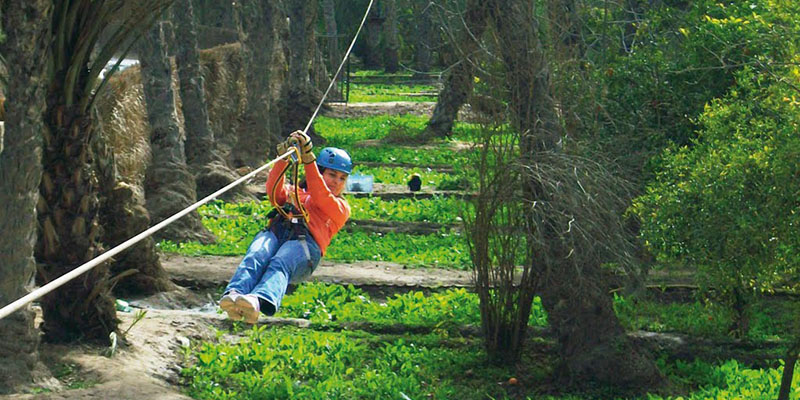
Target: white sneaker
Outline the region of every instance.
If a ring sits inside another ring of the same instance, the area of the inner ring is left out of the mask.
[[[229,319],[233,320],[238,321],[242,320],[243,316],[241,311],[238,308],[236,304],[236,300],[243,296],[237,292],[230,292],[222,297],[219,302],[219,307],[227,313]]]
[[[238,310],[244,318],[244,321],[249,324],[255,324],[258,320],[260,313],[260,309],[259,298],[251,294],[246,295],[241,295],[236,298],[235,303]]]

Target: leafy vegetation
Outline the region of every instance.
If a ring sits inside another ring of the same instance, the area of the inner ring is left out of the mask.
[[[373,176],[376,183],[384,183],[391,184],[406,185],[412,174],[416,173],[420,175],[423,187],[432,187],[436,188],[444,182],[451,180],[452,173],[434,171],[429,168],[413,167],[409,168],[399,167],[393,167],[389,168],[383,167],[370,167],[356,166],[353,173]]]
[[[586,56],[589,60],[588,83],[578,71],[573,75],[562,72],[565,82],[558,82],[564,93],[571,93],[582,122],[582,131],[592,139],[591,147],[604,142],[603,150],[622,163],[637,169],[669,144],[685,145],[691,143],[698,125],[696,118],[713,99],[722,97],[739,83],[735,75],[745,68],[754,68],[758,74],[768,76],[796,62],[800,7],[797,2],[764,0],[725,3],[709,0],[691,2],[663,2],[660,6],[643,7],[645,14],[633,27],[622,23],[608,25],[607,7],[586,7],[586,34],[602,36],[595,38],[601,43],[612,37],[628,37],[622,42],[590,47]],[[628,20],[621,13],[617,19]],[[623,7],[617,11],[627,13]]]
[[[449,289],[440,293],[433,293],[427,296],[418,291],[395,295],[384,302],[376,302],[370,299],[369,295],[360,289],[354,287],[321,283],[303,283],[290,295],[286,296],[279,312],[279,316],[309,319],[314,322],[351,321],[369,321],[373,323],[397,324],[431,326],[442,328],[465,325],[479,325],[480,319],[477,296],[464,289]],[[545,326],[547,319],[541,301],[537,298],[529,321],[532,326]]]
[[[329,260],[348,261],[366,260],[395,262],[410,266],[421,266],[464,269],[470,268],[470,262],[463,236],[456,232],[443,230],[439,233],[428,235],[414,235],[391,233],[386,234],[363,232],[341,232],[334,237],[325,256]]]
[[[348,202],[351,206],[352,218],[357,219],[368,219],[390,221],[429,222],[448,224],[456,223],[461,221],[461,213],[465,211],[466,204],[461,200],[450,197],[434,197],[430,199],[400,199],[389,201],[376,197],[348,198]]]
[[[715,338],[729,338],[728,329],[734,322],[736,318],[732,310],[723,304],[705,299],[700,299],[689,302],[664,302],[641,300],[614,295],[614,309],[620,320],[627,330],[644,330],[654,332],[672,332],[686,334],[694,337]],[[783,300],[766,298],[758,301],[757,309],[752,318],[752,325],[747,338],[754,341],[790,339],[795,333],[791,331],[793,318],[800,313],[800,304]]]
[[[334,238],[325,255],[325,259],[337,261],[357,261],[361,260],[394,262],[409,266],[420,266],[465,269],[469,267],[469,260],[463,239],[458,233],[445,231],[434,235],[414,235],[390,233],[386,234],[361,232],[339,232]],[[233,241],[221,242],[205,245],[197,242],[177,243],[167,240],[161,241],[158,245],[161,250],[190,256],[209,255],[231,256],[236,255],[244,255],[254,235],[244,235]]]
[[[189,382],[189,394],[196,398],[213,399],[262,398],[267,399],[379,399],[402,398],[476,398],[473,385],[457,385],[466,381],[454,371],[473,370],[480,381],[480,398],[503,396],[504,388],[488,382],[489,379],[506,380],[513,370],[483,365],[479,341],[456,340],[443,342],[438,335],[395,337],[376,337],[357,332],[330,333],[286,328],[269,330],[262,328],[254,328],[238,344],[218,343],[204,343],[196,351],[196,363],[183,371]]]
[[[748,314],[746,306],[754,295],[785,287],[789,278],[797,277],[800,243],[796,228],[800,222],[800,195],[796,186],[790,184],[800,173],[797,155],[800,151],[800,139],[797,135],[797,127],[800,122],[800,103],[795,100],[797,93],[781,84],[763,86],[761,77],[746,71],[736,76],[740,87],[725,98],[712,102],[700,118],[703,128],[691,147],[668,150],[659,163],[660,170],[655,181],[650,184],[646,194],[637,199],[634,209],[643,221],[642,234],[653,251],[660,260],[685,262],[698,267],[702,285],[720,290],[727,304],[739,313],[738,335],[746,335]]]
[[[486,354],[479,339],[460,337],[451,327],[464,324],[476,324],[480,319],[476,295],[463,289],[454,289],[426,296],[418,292],[397,295],[381,303],[372,301],[366,293],[354,287],[307,282],[286,297],[279,316],[307,318],[314,322],[316,329],[326,330],[330,324],[352,321],[429,326],[435,328],[430,335],[375,335],[360,331],[327,332],[310,329],[256,327],[246,333],[242,340],[227,340],[221,331],[217,341],[198,344],[192,354],[192,365],[183,371],[191,396],[204,399],[262,398],[356,398],[371,399],[394,398],[402,393],[411,398],[423,397],[476,399],[495,398],[521,398],[518,390],[525,390],[529,398],[572,399],[608,395],[610,388],[595,388],[599,391],[554,396],[534,395],[538,387],[546,387],[550,360],[535,351],[523,364],[524,368],[495,366],[486,362]],[[716,364],[698,360],[688,362],[661,357],[658,365],[673,383],[673,390],[682,396],[650,394],[647,399],[703,399],[774,398],[779,386],[781,367],[754,369],[732,359]],[[683,317],[686,323],[715,325],[693,313],[680,313],[668,306],[655,312],[670,321]],[[659,303],[631,305],[618,296],[615,300],[618,313],[641,313],[643,305],[656,311]],[[546,316],[537,297],[529,324],[546,326]],[[714,331],[703,328],[692,332],[696,334]],[[795,389],[791,398],[800,398],[800,390]],[[541,339],[533,338],[534,342],[547,347]],[[519,378],[516,384],[510,384],[509,377]],[[702,313],[708,310],[690,305]]]
[[[392,102],[399,101],[422,102],[429,102],[436,101],[437,94],[439,90],[436,86],[430,85],[412,85],[380,84],[350,83],[349,102]]]

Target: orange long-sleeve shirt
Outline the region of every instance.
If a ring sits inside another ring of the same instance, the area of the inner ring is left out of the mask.
[[[319,246],[323,256],[332,238],[344,225],[350,215],[350,207],[346,200],[336,196],[329,190],[320,173],[315,161],[304,166],[307,185],[307,189],[299,189],[299,198],[309,214],[308,226],[310,233]],[[277,180],[278,185],[273,201],[279,205],[284,205],[289,197],[287,193],[291,192],[293,197],[294,189],[292,185],[285,184],[284,176],[281,172],[289,162],[280,159],[272,168],[269,173],[266,186],[268,196],[272,196],[272,190]]]

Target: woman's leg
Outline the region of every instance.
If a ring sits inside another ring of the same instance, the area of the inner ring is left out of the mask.
[[[276,253],[280,245],[277,236],[270,230],[263,230],[255,236],[248,249],[247,252],[234,274],[225,290],[226,294],[234,291],[240,294],[247,294],[251,292],[261,279],[268,266],[270,261]]]
[[[278,250],[272,258],[266,271],[259,282],[251,293],[263,300],[261,312],[272,316],[277,310],[290,282],[298,282],[310,276],[320,261],[321,255],[320,249],[314,240],[309,237],[305,244],[298,240],[288,240]],[[306,252],[306,245],[309,252]]]

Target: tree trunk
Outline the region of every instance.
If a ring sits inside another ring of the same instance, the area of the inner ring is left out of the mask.
[[[150,216],[141,199],[137,197],[132,187],[120,181],[116,168],[116,160],[112,151],[106,144],[106,137],[102,134],[97,137],[93,146],[96,157],[95,166],[100,183],[100,222],[103,227],[102,243],[112,248],[148,229],[151,225]],[[123,296],[149,294],[172,290],[175,286],[162,266],[152,237],[148,237],[114,257],[111,267],[112,285],[116,294]]]
[[[82,113],[76,106],[66,106],[60,103],[61,89],[51,87],[46,115],[47,127],[44,131],[43,175],[40,190],[42,198],[37,207],[40,230],[36,253],[37,261],[40,265],[38,280],[39,284],[46,284],[94,258],[102,252],[99,219],[98,183],[93,168],[94,155],[90,145],[97,132],[93,118]],[[43,329],[50,341],[94,340],[108,343],[108,334],[115,331],[118,323],[109,280],[108,265],[104,263],[42,298],[42,306],[44,317]],[[63,76],[67,71],[58,71],[55,76]],[[63,78],[56,77],[55,82],[64,82]]]
[[[43,112],[46,91],[45,70],[46,63],[40,62],[46,55],[50,40],[49,31],[52,15],[49,0],[32,0],[27,2],[10,1],[0,2],[3,26],[6,37],[0,48],[0,52],[4,55],[9,79],[5,94],[8,98],[4,120],[0,129],[8,132],[0,133],[0,142],[5,138],[9,139],[6,146],[0,146],[0,227],[0,238],[0,308],[5,306],[27,294],[36,269],[35,261],[33,257],[36,240],[36,205],[39,198],[39,184],[42,174],[42,132],[44,128]],[[27,306],[0,321],[0,394],[15,391],[32,381],[32,374],[38,362],[39,334],[34,325],[34,312]]]
[[[498,0],[495,7],[491,9],[493,22],[500,37],[500,53],[506,67],[505,74],[506,87],[509,93],[512,124],[523,135],[522,150],[527,154],[543,151],[561,151],[561,134],[550,84],[550,68],[538,31],[538,23],[525,6],[526,0]]]
[[[553,217],[542,224],[535,224],[543,230],[538,233],[552,253],[534,257],[541,265],[542,287],[542,301],[548,313],[548,321],[557,334],[561,364],[560,377],[571,383],[595,381],[623,388],[652,388],[663,384],[663,377],[651,359],[631,345],[613,310],[611,300],[605,291],[600,266],[596,264],[575,264],[569,260],[575,256]],[[506,67],[506,79],[513,126],[523,134],[521,148],[524,163],[532,164],[538,152],[561,152],[561,133],[558,125],[549,83],[550,71],[540,38],[531,0],[498,0],[497,7],[492,9],[492,17],[500,39],[501,56]],[[534,187],[524,193],[527,204],[553,202],[548,191]]]
[[[207,105],[205,97],[204,79],[200,67],[198,56],[196,24],[191,0],[177,0],[173,6],[176,36],[176,62],[178,71],[181,100],[186,136],[185,150],[187,162],[195,176],[197,196],[203,198],[238,179],[238,175],[228,168],[222,156],[217,149],[214,134],[210,125]],[[229,192],[228,198],[232,198],[235,193]]]
[[[277,107],[271,100],[274,93],[270,85],[272,74],[270,69],[276,58],[272,55],[276,50],[275,24],[280,17],[273,1],[251,0],[236,1],[235,12],[239,37],[242,47],[247,86],[247,105],[239,129],[238,140],[233,151],[234,167],[239,167],[244,165],[257,166],[275,152],[274,147],[282,138],[280,131],[280,124],[275,111]]]
[[[800,351],[800,339],[795,339],[795,343],[790,347],[784,359],[784,368],[781,380],[781,387],[780,385],[778,400],[789,400],[795,367],[798,359],[798,354]]]
[[[390,73],[395,73],[399,71],[399,57],[398,53],[399,49],[398,26],[396,0],[384,0],[383,4],[385,8],[385,14],[386,18],[384,26],[385,50],[384,62],[385,64],[385,72]]]
[[[381,29],[384,19],[380,12],[380,0],[376,0],[367,19],[366,26],[366,36],[365,41],[366,45],[364,61],[365,68],[370,69],[379,69],[382,64],[381,54],[379,50],[380,44]]]
[[[315,48],[313,25],[316,19],[316,5],[303,0],[287,0],[286,5],[290,23],[289,30],[289,68],[288,81],[281,99],[283,132],[287,133],[296,130],[305,128],[316,107],[319,100],[310,79],[311,53],[307,50]],[[316,134],[312,126],[308,132],[315,144],[323,144],[325,140]]]
[[[326,30],[326,34],[328,37],[328,51],[329,69],[332,74],[335,74],[342,60],[342,56],[339,48],[337,23],[335,16],[335,7],[334,0],[323,0],[322,3],[323,12]],[[333,77],[332,80],[338,80],[341,74]]]
[[[542,302],[548,314],[548,321],[556,334],[558,340],[560,365],[556,376],[569,383],[598,382],[623,389],[657,388],[663,383],[663,377],[649,356],[633,346],[628,339],[614,312],[611,301],[602,284],[598,284],[603,278],[593,272],[599,270],[599,266],[585,266],[581,274],[569,273],[575,270],[569,266],[554,265],[546,279],[542,284]]]
[[[480,40],[486,29],[489,16],[489,9],[495,0],[484,1],[480,0],[468,0],[464,21],[466,31],[459,34],[459,39],[455,45],[458,62],[450,71],[445,79],[444,85],[440,93],[431,118],[427,123],[426,134],[430,137],[446,137],[450,135],[459,110],[472,92],[473,86],[474,61],[472,57],[480,48],[480,43],[475,40]]]
[[[416,39],[415,52],[415,69],[419,72],[429,72],[431,68],[432,58],[431,54],[432,42],[432,35],[435,30],[434,26],[435,22],[433,16],[434,11],[431,3],[424,3],[418,13],[418,18]]]
[[[171,68],[167,58],[160,24],[156,23],[139,43],[139,55],[142,77],[143,89],[149,123],[152,130],[150,138],[152,159],[147,168],[145,180],[145,190],[146,204],[154,223],[158,223],[196,202],[196,190],[194,178],[190,172],[186,163],[183,138],[178,125],[172,83]],[[156,240],[167,239],[180,242],[195,241],[206,243],[214,242],[213,236],[201,223],[200,217],[195,211],[169,225],[154,235]]]

